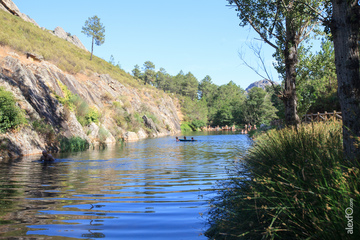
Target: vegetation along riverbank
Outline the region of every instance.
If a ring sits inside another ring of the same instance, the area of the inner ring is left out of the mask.
[[[360,230],[360,221],[354,221],[355,217],[359,217],[359,207],[354,204],[360,202],[360,185],[358,180],[359,168],[352,167],[344,164],[342,142],[342,122],[335,122],[323,122],[301,125],[298,129],[292,128],[286,128],[279,130],[271,130],[257,137],[251,149],[240,160],[229,174],[230,178],[219,182],[218,195],[210,201],[211,207],[208,213],[208,219],[209,227],[205,235],[212,239],[355,239]]]

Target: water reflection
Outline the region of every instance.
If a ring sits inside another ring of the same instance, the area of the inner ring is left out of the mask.
[[[250,142],[245,135],[219,134],[217,135],[195,135],[197,142],[175,142],[174,137],[151,139],[134,143],[128,143],[103,150],[94,150],[81,153],[57,155],[54,163],[44,164],[31,157],[0,163],[0,206],[2,210],[0,214],[0,237],[20,237],[29,236],[35,239],[41,239],[45,236],[51,236],[55,239],[93,239],[97,238],[116,239],[205,239],[201,234],[204,222],[199,216],[206,208],[206,195],[213,191],[212,187],[217,179],[223,178],[226,174],[225,167],[232,163],[238,156],[238,149],[245,150]]]

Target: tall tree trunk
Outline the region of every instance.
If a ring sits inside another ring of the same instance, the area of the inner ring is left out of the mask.
[[[91,54],[90,60],[92,60],[93,52],[94,38],[93,36],[92,41]]]
[[[285,67],[285,82],[284,91],[282,99],[284,103],[285,107],[285,117],[286,125],[290,125],[293,126],[298,127],[300,120],[297,111],[296,81],[296,75],[297,77],[296,69],[298,61],[298,49],[297,49],[299,42],[297,39],[296,32],[294,29],[294,24],[288,19],[292,19],[287,17],[286,22],[286,43],[284,51]]]
[[[332,0],[333,11],[332,20],[330,26],[334,41],[336,71],[338,80],[338,92],[343,119],[343,134],[344,156],[350,164],[357,165],[360,158],[360,119],[360,83],[359,54],[360,14],[360,7],[357,2],[357,0]]]

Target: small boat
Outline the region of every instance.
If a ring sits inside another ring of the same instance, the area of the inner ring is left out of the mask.
[[[193,141],[197,141],[198,140],[185,139],[179,139],[179,141],[189,141],[189,142]]]

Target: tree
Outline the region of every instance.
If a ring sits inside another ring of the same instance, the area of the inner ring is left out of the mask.
[[[188,96],[193,100],[197,99],[198,89],[199,83],[195,76],[190,72],[188,72],[184,77],[182,82],[181,83],[181,87],[180,91],[181,95],[186,96]]]
[[[132,71],[134,77],[138,79],[142,78],[141,77],[141,73],[139,65],[136,64],[134,67],[134,69]]]
[[[244,107],[244,111],[243,115],[245,123],[253,125],[265,124],[269,124],[272,120],[277,118],[276,114],[277,110],[273,105],[270,99],[270,95],[266,91],[261,88],[257,87],[252,87],[248,93],[248,97],[245,101]]]
[[[297,79],[297,92],[299,101],[298,104],[298,111],[303,114],[336,110],[340,110],[339,100],[337,96],[337,81],[335,67],[335,60],[333,44],[331,41],[327,40],[322,42],[320,51],[315,53],[309,53],[308,49],[302,48],[299,55],[299,63]]]
[[[266,0],[227,0],[230,5],[235,4],[236,10],[241,21],[240,26],[250,25],[259,35],[263,41],[275,49],[276,54],[281,61],[277,69],[280,73],[284,73],[284,87],[281,98],[285,106],[285,120],[288,125],[298,125],[300,121],[297,112],[296,79],[296,69],[298,61],[298,48],[301,42],[309,35],[316,24],[316,18],[312,14],[308,14],[308,8],[305,8],[303,3],[299,1],[287,0],[280,1]],[[306,4],[311,7],[316,9],[318,5],[320,5],[319,1],[306,0]]]
[[[144,84],[152,84],[155,80],[156,73],[155,72],[155,65],[150,61],[146,61],[143,66],[144,74]]]
[[[99,19],[96,15],[88,19],[85,23],[85,26],[82,27],[82,33],[83,33],[88,37],[92,37],[92,41],[91,54],[90,60],[92,60],[93,51],[93,47],[94,43],[99,46],[103,44],[105,41],[105,28],[101,22],[100,21],[100,17]]]
[[[245,97],[244,90],[231,81],[227,84],[221,85],[216,91],[212,97],[207,100],[209,111],[209,121],[216,125],[222,125],[222,126],[231,124],[236,123],[240,123],[241,120],[240,115]]]
[[[199,85],[199,92],[200,98],[210,99],[216,91],[217,87],[212,81],[211,77],[208,75],[203,79],[202,79]]]
[[[360,32],[360,3],[356,0],[331,0],[332,8],[328,8],[328,13],[330,17],[326,23],[330,27],[334,43],[336,69],[338,84],[338,92],[341,108],[343,120],[343,133],[344,155],[347,160],[356,164],[359,164],[355,161],[360,159],[360,147],[358,146],[360,141],[360,123],[359,119],[360,113],[360,67],[359,54]]]

